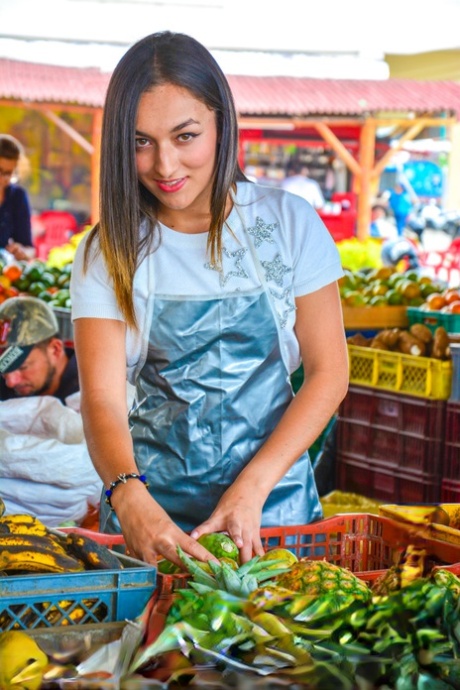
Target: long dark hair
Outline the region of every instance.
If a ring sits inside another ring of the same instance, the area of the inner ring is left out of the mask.
[[[208,240],[208,249],[212,261],[220,261],[222,251],[222,230],[225,219],[225,209],[229,192],[236,181],[246,179],[238,163],[238,122],[232,94],[225,76],[210,52],[195,39],[187,35],[165,31],[149,35],[132,46],[117,65],[110,80],[105,103],[102,130],[100,186],[100,219],[89,239],[84,260],[87,265],[91,243],[98,234],[101,251],[112,279],[118,305],[129,326],[136,327],[132,289],[135,272],[145,249],[151,245],[156,223],[158,201],[138,180],[135,153],[135,127],[141,94],[160,84],[169,83],[186,89],[215,112],[216,117],[218,145],[210,211],[211,217]],[[149,233],[140,241],[139,228],[141,221],[147,221]]]

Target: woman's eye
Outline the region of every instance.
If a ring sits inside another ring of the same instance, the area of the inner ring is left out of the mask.
[[[142,137],[138,137],[137,139],[136,137],[135,144],[137,149],[143,148],[148,145],[149,142],[148,139]]]
[[[191,140],[198,136],[198,134],[194,133],[184,133],[178,136],[179,141],[184,142],[190,141]]]

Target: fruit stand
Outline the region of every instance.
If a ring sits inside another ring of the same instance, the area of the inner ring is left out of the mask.
[[[241,565],[227,535],[212,535],[206,546],[218,559],[205,567],[179,551],[183,569],[160,560],[154,567],[127,555],[123,537],[75,527],[52,530],[29,515],[0,516],[0,688],[31,688],[136,688],[159,687],[268,688],[294,687],[309,690],[379,690],[460,689],[460,636],[459,632],[460,586],[460,401],[452,398],[454,376],[459,374],[449,350],[452,334],[460,332],[455,295],[431,280],[418,281],[414,275],[378,270],[347,272],[340,285],[350,364],[350,388],[338,412],[336,477],[338,489],[366,498],[361,503],[310,525],[265,527],[260,531],[266,554]],[[63,338],[72,342],[69,285],[72,263],[33,262],[3,266],[0,299],[28,293],[48,301],[58,317]]]

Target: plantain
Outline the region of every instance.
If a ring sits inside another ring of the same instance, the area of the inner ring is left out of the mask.
[[[57,548],[53,548],[41,547],[36,544],[29,546],[22,544],[1,545],[1,541],[5,538],[5,534],[0,540],[0,569],[8,573],[20,571],[22,572],[63,573],[76,572],[82,572],[84,568],[83,564],[75,558],[61,551]]]
[[[62,625],[77,624],[82,622],[86,614],[87,613],[83,607],[71,600],[60,600],[57,604],[50,607],[45,617],[48,622],[52,625]]]
[[[66,551],[58,539],[51,535],[40,536],[31,534],[27,535],[23,534],[0,534],[0,551],[7,550],[12,547],[22,547],[29,550],[48,551],[54,553],[65,555]]]
[[[123,567],[116,555],[110,551],[107,547],[84,535],[73,533],[67,534],[66,546],[67,552],[81,561],[87,570],[101,569],[118,570]]]
[[[48,529],[39,519],[32,515],[28,514],[11,514],[0,517],[0,534],[30,534],[40,536],[44,536],[49,533]]]

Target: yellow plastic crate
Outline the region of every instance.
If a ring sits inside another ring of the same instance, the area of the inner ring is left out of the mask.
[[[350,383],[360,385],[427,398],[441,400],[448,399],[451,393],[453,368],[451,361],[443,361],[432,358],[420,357],[352,345],[348,345],[350,376]]]

